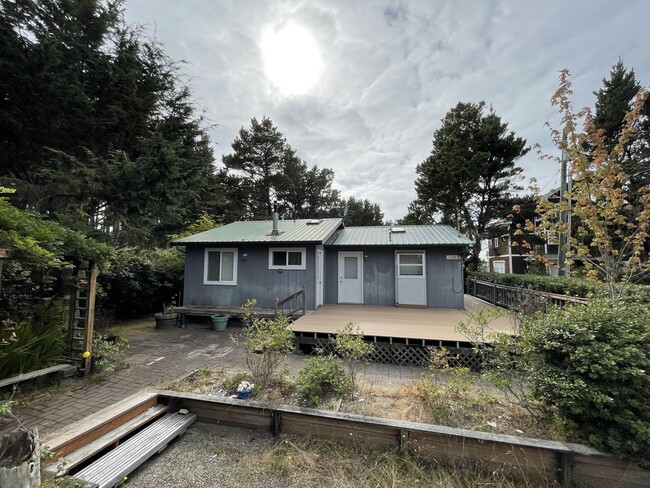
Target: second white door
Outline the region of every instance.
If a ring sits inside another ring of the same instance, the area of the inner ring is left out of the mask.
[[[362,272],[363,252],[338,252],[338,276],[339,280],[338,287],[338,303],[363,303],[363,293]]]
[[[397,306],[419,306],[426,307],[427,303],[426,288],[426,275],[425,256],[424,252],[396,252],[396,264]]]

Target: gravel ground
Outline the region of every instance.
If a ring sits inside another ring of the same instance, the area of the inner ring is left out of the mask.
[[[161,453],[153,457],[130,476],[124,486],[132,488],[193,488],[245,486],[253,488],[281,488],[287,485],[286,481],[272,472],[258,468],[247,460],[268,450],[275,443],[271,434],[244,429],[196,422],[188,431],[173,442]]]

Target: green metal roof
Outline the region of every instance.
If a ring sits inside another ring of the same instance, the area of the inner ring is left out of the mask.
[[[444,225],[401,225],[392,227],[393,230],[401,229],[405,232],[390,232],[391,226],[350,227],[338,230],[325,243],[326,245],[339,246],[430,246],[445,245],[462,246],[471,244],[470,239],[460,233],[450,226]]]
[[[314,225],[312,219],[284,220],[279,220],[279,235],[275,236],[271,235],[272,227],[272,220],[258,221],[239,221],[222,226],[194,235],[173,241],[172,245],[227,243],[275,243],[306,242],[323,243],[341,224],[342,218],[327,218]]]

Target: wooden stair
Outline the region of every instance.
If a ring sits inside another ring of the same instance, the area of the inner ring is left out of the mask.
[[[172,440],[186,431],[189,426],[195,422],[198,417],[194,414],[183,415],[178,413],[172,413],[166,415],[153,423],[126,441],[74,475],[74,477],[85,481],[92,486],[100,488],[112,488],[123,482],[124,477],[128,475],[156,453],[162,451]]]
[[[57,476],[63,476],[68,474],[86,462],[106,451],[109,448],[118,446],[123,439],[146,426],[168,412],[168,407],[164,405],[155,405],[136,417],[124,423],[80,448],[65,456],[65,463],[58,464],[58,463],[51,464],[43,469],[44,476],[48,479]]]

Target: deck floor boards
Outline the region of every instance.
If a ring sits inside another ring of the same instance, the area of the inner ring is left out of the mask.
[[[465,295],[465,309],[406,308],[382,306],[360,305],[328,304],[296,320],[291,326],[292,330],[299,333],[333,333],[343,328],[349,321],[359,326],[365,336],[374,337],[386,337],[425,340],[452,341],[467,341],[467,338],[454,329],[458,321],[467,321],[470,314],[483,308],[495,308],[491,305],[470,295]],[[499,317],[490,322],[489,327],[493,332],[513,333],[510,313],[502,309],[505,315]]]

